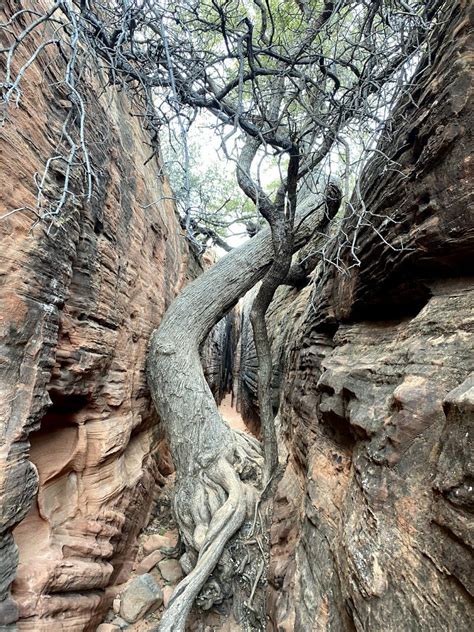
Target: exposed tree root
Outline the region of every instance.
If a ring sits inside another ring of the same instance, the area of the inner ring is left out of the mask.
[[[264,230],[243,246],[231,252],[185,289],[169,308],[159,328],[153,333],[148,360],[148,381],[157,410],[166,429],[177,474],[174,510],[185,552],[180,559],[183,569],[187,574],[175,590],[158,630],[162,632],[184,632],[187,617],[195,601],[205,609],[223,602],[236,586],[234,576],[240,577],[238,594],[243,584],[247,598],[237,597],[238,620],[252,620],[252,630],[264,629],[263,600],[257,597],[257,587],[264,577],[267,520],[254,520],[262,482],[263,460],[261,446],[253,437],[238,431],[232,431],[219,413],[201,366],[199,348],[211,329],[247,290],[264,276],[272,261],[273,249],[270,233]],[[325,211],[310,213],[311,207],[321,208],[312,203],[298,214],[293,249],[300,247],[325,220]]]
[[[223,556],[224,548],[231,538],[242,526],[246,518],[253,515],[258,494],[255,485],[259,484],[263,462],[260,445],[258,441],[242,432],[234,431],[234,445],[227,449],[227,453],[211,465],[179,483],[175,495],[175,511],[180,533],[187,549],[181,560],[182,566],[189,572],[176,588],[160,624],[160,632],[184,632],[187,617],[196,599],[218,563],[224,561],[224,577],[230,582],[233,570]],[[222,591],[214,577],[211,591],[206,591],[199,604],[207,609],[227,596]],[[243,573],[244,567],[237,570]]]

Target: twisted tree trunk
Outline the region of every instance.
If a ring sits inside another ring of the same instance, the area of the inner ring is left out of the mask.
[[[160,632],[179,632],[184,630],[186,619],[194,601],[218,563],[230,538],[238,531],[247,518],[253,521],[261,484],[263,460],[261,446],[252,436],[231,429],[220,415],[210,389],[205,380],[199,356],[199,348],[211,329],[239,299],[262,278],[272,262],[273,249],[270,231],[265,229],[244,245],[228,254],[186,288],[169,308],[160,326],[152,335],[148,360],[148,379],[155,405],[166,430],[177,474],[174,510],[185,551],[181,563],[187,575],[175,590],[159,627]],[[312,213],[308,203],[296,216],[293,252],[302,246],[319,226],[327,222],[325,206]],[[231,571],[228,567],[222,575],[227,577]]]

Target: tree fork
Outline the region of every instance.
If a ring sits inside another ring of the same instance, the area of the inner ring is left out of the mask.
[[[148,381],[154,403],[166,431],[177,475],[174,508],[179,531],[186,549],[182,564],[189,573],[176,588],[159,628],[160,632],[181,632],[194,601],[217,564],[228,541],[241,528],[246,516],[253,516],[261,482],[260,475],[263,463],[260,444],[254,439],[240,432],[232,431],[220,414],[204,376],[199,353],[200,346],[212,328],[236,303],[251,288],[265,275],[273,260],[273,246],[270,230],[266,229],[224,257],[183,290],[167,311],[159,328],[152,333],[147,364]],[[327,219],[325,205],[305,204],[296,215],[293,252],[299,249]]]

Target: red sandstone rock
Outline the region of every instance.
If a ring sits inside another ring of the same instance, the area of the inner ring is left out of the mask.
[[[170,196],[168,186],[159,174],[160,167],[154,159],[144,165],[150,154],[138,119],[129,115],[131,107],[124,93],[119,94],[112,89],[99,97],[93,81],[87,87],[86,137],[92,139],[89,155],[98,178],[90,205],[79,198],[64,211],[65,231],[49,237],[42,225],[30,232],[32,217],[19,212],[0,222],[0,364],[3,370],[0,385],[0,477],[3,591],[17,575],[12,590],[20,610],[19,630],[49,631],[56,616],[68,632],[93,630],[109,606],[110,598],[103,589],[128,578],[137,547],[136,537],[144,523],[163,473],[169,473],[169,459],[146,385],[145,358],[150,332],[157,326],[166,307],[193,272],[172,202],[159,200]],[[0,214],[34,202],[34,177],[52,151],[51,139],[61,128],[66,112],[61,107],[61,57],[46,52],[27,71],[20,108],[10,110],[11,121],[2,128]],[[0,9],[0,21],[31,2],[7,0]],[[6,608],[2,622],[0,594],[0,626],[14,611]],[[59,182],[51,181],[46,184],[53,190]],[[15,543],[20,551],[18,569]]]
[[[140,574],[147,573],[157,565],[157,563],[161,561],[163,557],[163,553],[158,550],[152,552],[145,557],[137,566],[135,573]]]
[[[160,549],[161,547],[166,548],[172,548],[176,545],[177,537],[168,535],[164,536],[159,534],[151,534],[143,538],[143,545],[142,543],[143,552],[147,555],[151,553]]]
[[[166,609],[168,606],[169,601],[172,595],[175,588],[175,586],[168,585],[170,586],[164,586],[162,591],[163,595],[163,604]]]
[[[289,454],[288,467],[278,486],[272,532],[269,607],[272,628],[289,632],[373,630],[470,630],[474,613],[472,603],[473,489],[472,449],[474,345],[474,284],[465,274],[472,266],[474,247],[474,218],[472,212],[472,139],[473,119],[471,54],[473,10],[466,1],[449,3],[450,17],[440,26],[448,30],[431,51],[433,66],[422,74],[422,86],[410,99],[402,101],[392,126],[394,143],[382,146],[383,151],[397,156],[397,170],[383,170],[379,156],[367,169],[361,184],[364,201],[385,241],[367,224],[357,237],[359,264],[343,275],[330,265],[319,270],[305,310],[299,313],[293,289],[284,291],[271,308],[268,319],[274,342],[273,354],[284,372],[280,393],[279,429]],[[398,221],[385,221],[386,214]]]

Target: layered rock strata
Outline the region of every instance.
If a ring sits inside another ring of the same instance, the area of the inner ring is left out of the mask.
[[[286,329],[274,338],[274,348],[286,340],[279,420],[280,435],[288,453],[288,464],[275,501],[268,609],[274,629],[287,632],[330,631],[471,630],[473,613],[472,542],[474,512],[472,441],[474,418],[474,283],[472,278],[474,237],[471,158],[473,120],[471,51],[473,7],[463,0],[451,3],[431,51],[431,65],[424,61],[417,78],[418,86],[399,104],[390,141],[379,148],[394,161],[384,164],[381,153],[367,168],[360,186],[370,223],[348,227],[349,243],[358,229],[356,254],[361,263],[356,267],[349,247],[337,261],[344,274],[333,266],[319,267],[310,295],[287,293],[269,316],[271,330]],[[296,308],[301,299],[306,302],[303,310]]]
[[[1,506],[0,627],[7,629],[16,622],[19,630],[94,630],[109,604],[106,588],[123,581],[128,575],[136,546],[136,536],[147,517],[157,483],[171,469],[145,381],[144,364],[149,335],[182,285],[197,272],[181,232],[166,182],[160,176],[160,165],[150,157],[149,141],[126,95],[112,88],[99,92],[97,79],[83,74],[81,88],[86,98],[86,137],[95,178],[92,199],[88,202],[78,194],[85,189],[80,174],[74,175],[69,187],[75,192],[48,234],[48,224],[39,224],[32,228],[34,216],[20,211],[0,220],[0,370],[0,502]],[[62,59],[51,48],[43,50],[25,74],[19,108],[11,107],[6,125],[1,129],[1,215],[19,207],[34,206],[36,190],[33,174],[41,171],[52,152],[68,112]],[[60,167],[51,172],[45,187],[53,194],[61,191],[65,176]],[[7,0],[0,9],[0,21],[4,22],[13,12],[31,5]],[[39,43],[33,33],[22,56]],[[13,581],[13,599],[7,596]]]
[[[233,392],[234,388],[234,370],[239,328],[238,317],[239,316],[237,308],[235,308],[215,325],[206,339],[201,350],[201,358],[204,370],[205,379],[209,385],[217,403],[220,404],[225,394]]]

